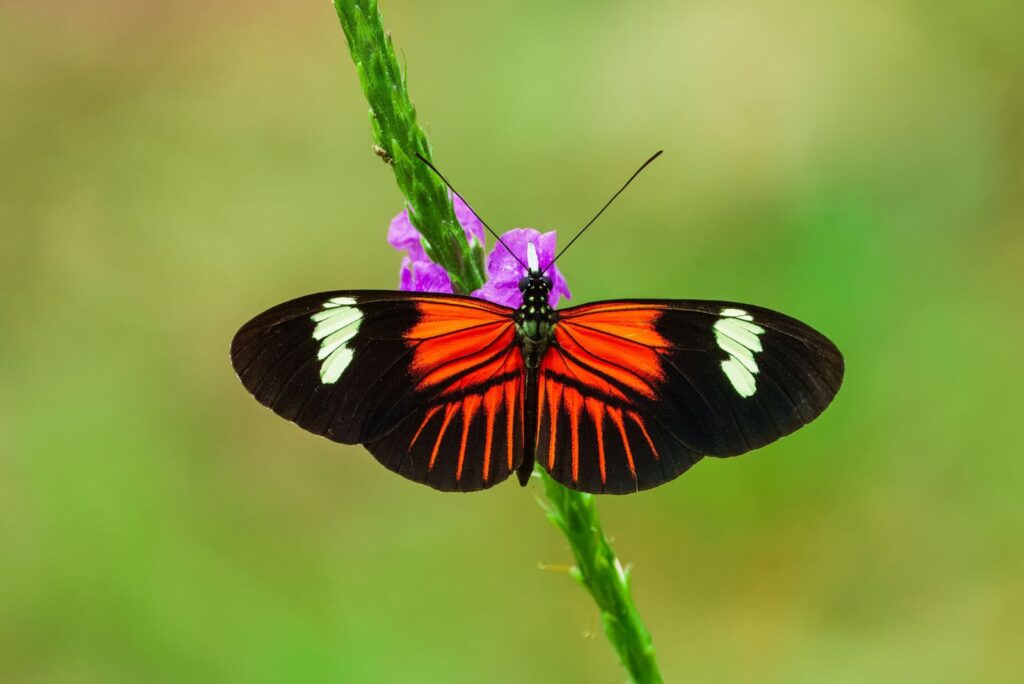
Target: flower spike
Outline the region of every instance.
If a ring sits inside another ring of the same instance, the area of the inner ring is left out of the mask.
[[[503,242],[501,237],[491,228],[467,202],[467,206],[480,221],[488,231],[497,239],[520,264],[525,269],[526,267],[515,253]],[[434,165],[424,157],[417,152],[416,156],[438,176],[448,187],[453,193],[458,194],[453,187]]]

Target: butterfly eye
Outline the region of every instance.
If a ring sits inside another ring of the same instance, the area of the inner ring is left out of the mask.
[[[549,291],[553,286],[552,280],[548,277],[545,276],[543,279],[543,282],[545,286]]]
[[[529,277],[524,277],[520,279],[518,284],[518,288],[521,292],[525,292],[526,289],[529,283]]]

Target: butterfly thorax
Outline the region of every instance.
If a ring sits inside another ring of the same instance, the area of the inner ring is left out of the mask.
[[[528,368],[537,368],[552,337],[558,314],[549,306],[549,295],[551,288],[551,280],[537,272],[532,272],[529,276],[520,280],[520,289],[523,293],[523,301],[514,316],[525,363]]]

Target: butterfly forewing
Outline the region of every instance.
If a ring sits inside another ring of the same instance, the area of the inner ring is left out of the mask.
[[[347,444],[363,443],[382,464],[406,477],[442,490],[469,491],[489,487],[505,479],[523,460],[522,392],[524,372],[510,309],[467,297],[383,291],[343,291],[311,295],[271,308],[240,328],[231,345],[232,362],[244,386],[264,405],[311,432]]]
[[[826,408],[841,385],[844,366],[841,354],[827,338],[799,321],[767,309],[742,304],[709,301],[639,300],[594,303],[561,311],[551,347],[541,366],[538,401],[537,460],[564,485],[587,492],[626,493],[656,486],[681,474],[704,455],[732,456],[763,446],[810,422]]]

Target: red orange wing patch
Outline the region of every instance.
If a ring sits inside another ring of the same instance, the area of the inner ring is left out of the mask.
[[[681,464],[677,445],[671,444],[646,409],[656,402],[666,377],[664,350],[672,345],[657,330],[656,323],[662,312],[652,309],[623,312],[612,307],[590,306],[565,310],[556,325],[554,341],[541,365],[538,392],[546,398],[539,407],[537,459],[556,479],[570,487],[591,492],[626,493],[667,480],[666,467],[674,476],[701,457],[695,453],[686,454]]]

